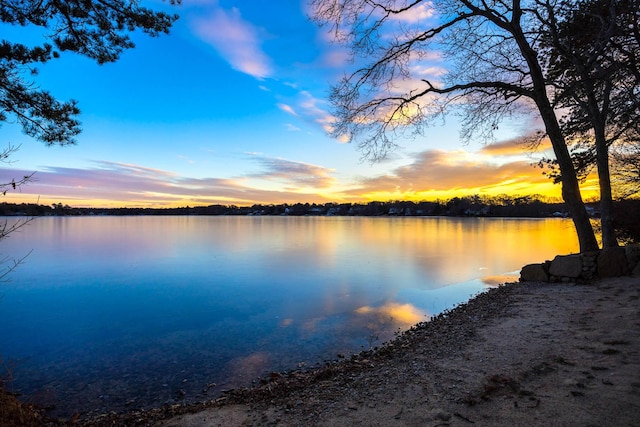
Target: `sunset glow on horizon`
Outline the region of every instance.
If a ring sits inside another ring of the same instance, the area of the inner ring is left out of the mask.
[[[477,195],[485,197],[508,196],[541,196],[551,201],[561,201],[561,187],[542,174],[542,170],[519,161],[496,166],[480,161],[475,162],[455,161],[450,164],[438,165],[437,157],[448,156],[455,160],[457,154],[442,152],[422,152],[424,159],[413,164],[390,171],[384,175],[362,178],[348,186],[333,179],[327,184],[316,187],[309,184],[296,185],[292,178],[282,173],[282,181],[291,180],[289,184],[277,185],[278,173],[265,174],[264,183],[255,178],[249,179],[243,177],[226,179],[210,178],[195,179],[161,170],[150,170],[134,165],[100,162],[92,169],[49,168],[35,172],[33,182],[12,193],[7,193],[3,201],[11,203],[33,203],[48,205],[60,203],[76,207],[116,208],[120,207],[165,208],[192,206],[223,205],[247,206],[255,204],[336,203],[366,203],[374,201],[432,201]],[[597,176],[590,176],[582,185],[584,200],[598,199]],[[317,168],[319,175],[308,169],[294,177],[303,181],[322,180],[323,168]],[[32,173],[27,170],[11,170],[18,177]],[[424,170],[430,171],[433,175],[424,175]],[[6,168],[1,171],[5,175],[10,171]]]
[[[330,87],[350,68],[344,49],[330,42],[326,30],[307,20],[305,0],[288,0],[274,4],[251,2],[183,0],[182,6],[172,7],[166,2],[144,2],[147,6],[181,15],[169,35],[153,38],[134,34],[135,48],[124,53],[118,62],[100,66],[80,56],[66,54],[40,67],[34,82],[61,100],[78,99],[83,132],[74,147],[46,147],[24,135],[15,123],[1,123],[0,137],[6,146],[20,148],[0,167],[0,182],[7,183],[35,172],[34,181],[8,194],[0,201],[14,203],[62,204],[77,207],[179,207],[183,206],[318,203],[362,203],[395,200],[430,201],[465,196],[534,195],[560,200],[561,189],[534,166],[542,156],[551,156],[550,146],[544,143],[533,153],[517,141],[540,127],[533,116],[506,121],[494,141],[461,143],[459,119],[453,114],[443,123],[437,123],[418,138],[397,137],[398,147],[384,161],[372,164],[364,161],[355,146],[328,136],[333,118],[327,96]],[[3,26],[3,37],[18,42],[39,43],[40,29]],[[442,73],[445,67],[436,51],[422,64],[429,73]],[[597,178],[591,176],[583,185],[583,199],[598,198]]]

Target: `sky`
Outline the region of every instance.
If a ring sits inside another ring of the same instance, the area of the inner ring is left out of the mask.
[[[101,65],[75,54],[63,53],[60,58],[39,67],[34,82],[61,100],[78,100],[83,131],[74,146],[48,147],[24,135],[16,124],[3,122],[0,128],[0,147],[19,147],[6,164],[0,164],[0,182],[7,182],[35,172],[35,181],[3,196],[5,202],[50,204],[59,203],[76,207],[169,207],[219,204],[232,205],[345,202],[358,203],[393,200],[434,200],[469,195],[541,195],[560,198],[560,189],[531,164],[550,148],[545,144],[533,155],[515,141],[538,126],[534,118],[520,118],[504,124],[491,143],[461,142],[459,121],[453,114],[414,138],[398,137],[399,148],[382,161],[373,163],[363,158],[356,145],[328,136],[333,119],[328,90],[352,67],[345,48],[332,42],[329,32],[309,20],[306,0],[258,1],[184,0],[179,7],[153,0],[141,4],[181,15],[169,34],[153,38],[137,33],[132,37],[137,47],[125,52],[117,62]],[[2,37],[17,41],[41,40],[42,29],[3,27]],[[447,69],[436,51],[431,57],[432,67]],[[590,181],[584,185],[585,196],[595,195],[596,184]]]

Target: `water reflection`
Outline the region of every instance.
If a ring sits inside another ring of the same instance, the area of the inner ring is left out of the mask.
[[[519,271],[518,273],[498,275],[486,276],[481,279],[483,284],[490,287],[495,287],[506,283],[517,282],[519,279]]]
[[[78,218],[39,218],[3,242],[3,251],[16,256],[34,251],[3,289],[0,304],[0,356],[16,362],[14,387],[30,395],[45,393],[55,401],[60,413],[91,409],[106,410],[155,405],[180,399],[199,400],[222,388],[245,385],[262,373],[316,363],[364,349],[393,337],[393,333],[464,301],[481,290],[505,281],[502,275],[519,269],[522,265],[577,251],[578,244],[570,221],[558,219],[538,220],[430,218],[220,217],[86,217]],[[219,384],[210,392],[208,384]]]
[[[367,328],[375,332],[383,325],[391,324],[398,325],[398,327],[408,327],[422,321],[427,320],[428,315],[409,303],[401,304],[394,302],[386,302],[383,306],[377,307],[363,306],[355,310],[355,313],[365,321],[357,323],[364,323]]]

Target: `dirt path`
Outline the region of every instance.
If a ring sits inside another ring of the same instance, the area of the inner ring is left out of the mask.
[[[274,375],[258,389],[236,391],[210,407],[197,407],[197,412],[169,417],[185,408],[169,408],[132,417],[127,423],[165,426],[418,426],[636,426],[640,425],[640,278],[625,277],[602,281],[589,285],[531,283],[507,285],[490,291],[430,323],[421,324],[378,352],[366,354],[310,372]]]

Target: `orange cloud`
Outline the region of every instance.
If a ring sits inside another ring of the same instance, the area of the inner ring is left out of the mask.
[[[473,189],[497,185],[501,183],[517,181],[525,179],[527,183],[540,183],[548,181],[541,173],[540,169],[534,169],[528,162],[518,161],[497,165],[478,160],[472,160],[459,153],[455,153],[437,150],[430,150],[419,154],[416,160],[412,164],[398,168],[391,174],[361,181],[363,185],[354,191],[361,192],[386,191],[403,191],[422,192],[435,190],[440,191],[447,191],[459,189]]]
[[[413,200],[432,200],[438,198],[444,199],[453,197],[480,194],[489,196],[501,194],[511,194],[526,195],[539,194],[555,198],[561,197],[561,187],[555,184],[542,173],[542,169],[532,166],[530,162],[519,160],[503,163],[492,163],[484,156],[477,155],[473,157],[463,151],[455,152],[436,150],[430,150],[418,154],[413,164],[400,167],[385,175],[360,180],[360,184],[346,191],[347,195],[368,200],[406,199]],[[585,198],[594,194],[593,177],[584,184]]]
[[[518,138],[507,140],[485,145],[480,151],[483,154],[489,155],[504,156],[521,155],[527,153],[535,152],[539,153],[549,149],[551,149],[551,144],[549,139],[545,137],[536,145],[532,148],[532,138],[528,138]]]

